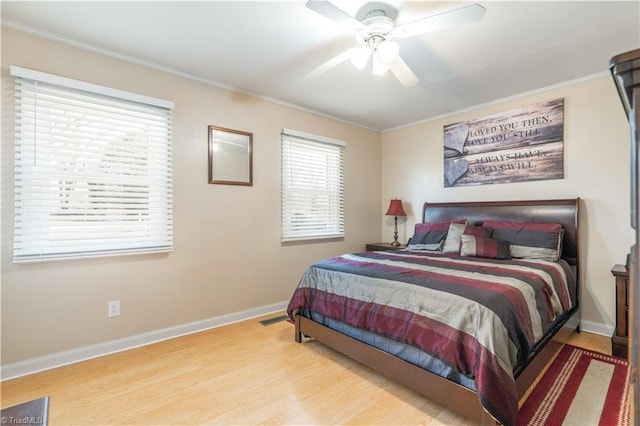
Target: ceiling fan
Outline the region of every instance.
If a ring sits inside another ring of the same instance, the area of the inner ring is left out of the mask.
[[[400,25],[396,27],[395,20],[398,14],[398,8],[388,3],[380,1],[369,2],[363,5],[353,17],[327,0],[307,0],[306,7],[327,18],[355,30],[358,46],[349,49],[332,58],[304,76],[303,79],[313,79],[349,59],[358,69],[364,69],[372,57],[372,75],[383,75],[389,70],[393,73],[403,86],[408,87],[415,85],[419,79],[400,56],[398,44],[392,40],[406,38],[464,23],[480,20],[485,12],[485,8],[476,3]]]

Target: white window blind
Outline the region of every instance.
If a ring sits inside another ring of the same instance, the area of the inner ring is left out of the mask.
[[[301,240],[344,237],[343,184],[343,173],[344,142],[283,128],[281,145],[282,173],[281,188],[282,242]]]
[[[171,113],[172,103],[22,68],[11,66],[11,74],[15,76],[16,121],[15,126],[15,200],[13,261],[20,262],[107,255],[172,251],[173,246],[172,233],[172,184]]]

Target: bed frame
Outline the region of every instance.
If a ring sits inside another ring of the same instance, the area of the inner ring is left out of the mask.
[[[580,287],[580,266],[578,228],[578,217],[580,199],[497,202],[424,203],[423,222],[450,221],[456,219],[466,219],[471,224],[479,224],[486,219],[552,223],[563,224],[564,232],[562,258],[575,267],[576,273],[575,306],[563,319],[535,348],[527,363],[515,370],[517,392],[519,400],[545,367],[574,331],[579,331],[580,317],[579,305]],[[496,425],[496,421],[480,404],[477,394],[473,391],[369,345],[338,332],[301,315],[295,314],[295,342],[302,342],[303,336],[312,338],[358,361],[457,413],[486,425]]]

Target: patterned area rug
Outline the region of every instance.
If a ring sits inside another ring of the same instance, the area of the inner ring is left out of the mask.
[[[624,359],[586,350],[566,344],[521,408],[518,415],[518,425],[615,425],[626,426],[630,424],[629,387],[629,363]]]

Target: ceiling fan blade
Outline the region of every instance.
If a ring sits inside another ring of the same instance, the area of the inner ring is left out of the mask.
[[[364,28],[363,24],[341,9],[326,0],[308,0],[306,3],[306,7],[323,16],[337,23],[342,26],[355,30]]]
[[[392,36],[398,38],[405,38],[428,32],[432,32],[456,25],[479,20],[483,17],[486,9],[478,3],[466,6],[450,11],[431,16],[412,22],[394,28],[391,32]]]
[[[304,76],[303,77],[304,80],[309,80],[317,77],[322,74],[326,72],[350,58],[350,54],[353,49],[349,49],[332,58]]]
[[[390,70],[396,77],[404,87],[409,87],[413,86],[419,82],[418,78],[400,56],[397,56],[389,65]]]

